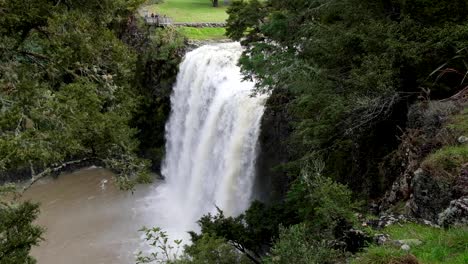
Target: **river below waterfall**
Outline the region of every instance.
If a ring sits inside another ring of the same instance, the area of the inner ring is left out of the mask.
[[[103,169],[88,169],[61,176],[57,179],[45,179],[37,183],[25,193],[25,198],[42,203],[38,223],[46,228],[45,239],[38,248],[33,248],[33,254],[40,264],[72,263],[125,264],[134,263],[134,253],[139,249],[146,249],[137,230],[144,226],[158,226],[167,232],[171,240],[180,239],[187,243],[189,238],[187,231],[198,230],[196,222],[204,213],[215,213],[218,207],[227,215],[232,216],[242,213],[256,196],[255,189],[255,171],[261,120],[267,95],[253,96],[254,82],[243,81],[237,62],[242,52],[241,46],[237,42],[203,46],[186,54],[171,96],[171,114],[166,127],[166,156],[162,166],[162,173],[166,180],[160,183],[137,187],[134,193],[118,190],[112,181],[112,173]]]
[[[39,264],[81,264],[85,263],[102,264],[124,264],[135,263],[134,251],[141,249],[140,234],[138,230],[144,225],[148,226],[157,225],[158,213],[147,209],[152,206],[147,198],[154,190],[157,184],[153,185],[139,185],[133,193],[119,190],[113,180],[113,174],[106,169],[92,168],[78,171],[74,173],[61,175],[57,179],[47,178],[40,180],[24,193],[23,199],[28,199],[41,203],[40,209],[41,211],[37,223],[47,229],[44,235],[45,240],[32,250],[32,255],[37,258]]]

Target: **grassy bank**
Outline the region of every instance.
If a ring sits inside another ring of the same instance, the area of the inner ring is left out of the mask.
[[[354,264],[377,264],[400,263],[416,263],[414,262],[404,262],[404,260],[417,259],[418,263],[431,264],[441,263],[454,264],[463,264],[468,263],[468,226],[449,229],[434,228],[415,224],[406,224],[401,226],[395,225],[386,228],[383,232],[389,234],[392,240],[418,240],[422,242],[420,245],[412,244],[409,252],[405,252],[397,246],[389,245],[380,246],[372,245],[355,259]]]
[[[179,30],[178,31],[185,36],[190,39],[199,40],[211,40],[224,39],[226,38],[225,33],[226,32],[225,28],[201,28],[185,27],[181,27],[177,29]]]
[[[148,10],[149,14],[154,13],[165,15],[172,18],[176,22],[224,22],[228,16],[226,12],[227,6],[223,6],[223,1],[220,1],[220,6],[216,8],[212,7],[211,1],[207,0],[165,0],[164,3],[145,6],[142,10]]]

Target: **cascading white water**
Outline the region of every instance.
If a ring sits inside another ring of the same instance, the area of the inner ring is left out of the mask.
[[[158,188],[158,198],[154,202],[158,204],[164,219],[160,225],[167,229],[176,229],[180,232],[197,229],[196,222],[203,214],[216,212],[216,205],[227,215],[236,215],[241,213],[250,205],[255,175],[255,163],[257,152],[261,118],[263,113],[266,96],[252,96],[254,86],[253,82],[243,81],[237,62],[243,50],[238,43],[220,44],[203,46],[188,53],[181,65],[179,74],[171,98],[172,113],[166,127],[166,156],[161,172],[167,181]]]

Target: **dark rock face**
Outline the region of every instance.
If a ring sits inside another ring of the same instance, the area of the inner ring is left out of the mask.
[[[30,179],[32,178],[31,173],[32,175],[30,168],[26,167],[22,167],[14,170],[2,171],[0,173],[0,184],[11,183],[23,181]]]
[[[418,217],[432,221],[436,221],[440,212],[449,205],[451,200],[452,200],[451,185],[443,181],[434,178],[430,174],[420,169],[416,172],[412,182],[413,192],[409,204],[410,209],[413,214]]]
[[[447,126],[448,121],[466,107],[466,103],[447,100],[449,101],[438,101],[422,102],[412,106],[408,115],[408,126],[401,140],[400,146],[393,154],[392,164],[397,169],[389,170],[398,175],[391,188],[380,202],[379,206],[380,212],[394,212],[400,209],[404,209],[404,213],[413,218],[426,220],[443,225],[465,221],[466,209],[463,198],[468,196],[468,173],[467,164],[457,169],[457,173],[452,173],[448,176],[437,172],[425,163],[428,156],[446,146],[455,146],[463,143],[456,139],[461,137]]]
[[[259,193],[263,193],[263,200],[276,200],[282,198],[285,194],[288,188],[289,183],[287,178],[279,165],[280,165],[290,160],[290,152],[288,149],[288,140],[292,131],[291,122],[292,118],[287,109],[287,105],[292,99],[292,95],[284,91],[275,90],[267,101],[266,108],[261,123],[261,134],[259,139],[260,151],[257,161],[257,177],[256,188]]]
[[[205,45],[211,45],[221,43],[225,43],[232,42],[232,40],[228,39],[220,39],[218,40],[188,40],[187,44],[186,49],[187,52],[191,51]]]
[[[413,190],[408,206],[413,216],[429,220],[444,226],[455,224],[468,222],[468,166],[464,166],[460,171],[459,175],[455,180],[451,181],[447,179],[440,179],[421,169],[417,170],[411,184]]]
[[[455,185],[452,191],[453,191],[453,197],[459,197],[468,196],[468,164],[466,164],[462,169],[460,175],[455,181]]]
[[[468,224],[468,166],[465,166],[462,170],[460,175],[455,181],[454,187],[452,189],[452,198],[455,200],[452,200],[447,208],[443,212],[438,215],[438,221],[439,225],[443,226],[456,225],[464,225]]]
[[[145,46],[148,42],[148,34],[142,30],[142,28],[138,26],[137,18],[134,15],[128,18],[127,22],[122,24],[121,27],[119,37],[124,43],[133,48],[140,53],[144,50]]]

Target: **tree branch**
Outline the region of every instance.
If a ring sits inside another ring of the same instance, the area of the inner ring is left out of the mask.
[[[43,171],[40,173],[32,177],[30,183],[24,187],[20,194],[22,194],[27,190],[34,184],[39,180],[47,176],[51,173],[60,171],[66,167],[73,164],[78,164],[84,161],[92,159],[93,158],[85,158],[83,159],[66,162],[56,167],[52,168],[48,168]]]

